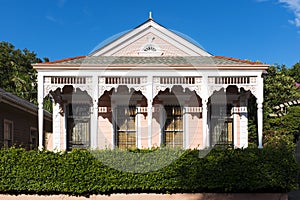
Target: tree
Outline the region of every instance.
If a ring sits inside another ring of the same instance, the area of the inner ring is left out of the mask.
[[[274,107],[289,101],[297,99],[300,99],[300,93],[295,84],[296,70],[297,66],[292,69],[286,68],[284,65],[271,66],[268,70],[268,73],[264,80],[264,141],[266,144],[271,143],[283,142],[289,145],[293,143],[294,134],[299,131],[300,115],[300,106],[294,106],[287,109],[287,113],[285,116],[274,118],[270,117],[269,114],[274,112]]]
[[[269,67],[268,72],[268,73],[264,79],[264,107],[266,111],[271,112],[271,111],[275,105],[276,106],[280,104],[291,100],[300,98],[300,94],[297,90],[297,88],[295,85],[295,81],[292,77],[288,75],[289,71],[283,64],[282,66],[276,65],[278,66],[273,66]]]
[[[37,83],[36,85],[37,74],[36,70],[32,68],[32,63],[38,63],[43,61],[39,58],[37,58],[35,53],[30,51],[27,49],[21,50],[16,48],[11,44],[7,42],[0,42],[0,77],[1,81],[0,83],[0,87],[7,91],[12,93],[29,101],[37,104]]]
[[[300,83],[300,62],[296,63],[295,66],[294,64],[292,68],[288,69],[288,72],[287,72],[289,76],[290,76],[298,83]]]

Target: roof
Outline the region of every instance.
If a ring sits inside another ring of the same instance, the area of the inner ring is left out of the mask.
[[[0,98],[1,98],[0,102],[4,102],[8,103],[12,106],[27,112],[37,115],[38,111],[38,106],[26,100],[11,93],[4,90],[5,89],[0,88]],[[47,111],[44,112],[44,113],[46,117],[50,119],[52,118],[51,114]]]
[[[45,68],[55,68],[61,66],[65,67],[65,68],[78,66],[83,67],[111,67],[113,70],[113,67],[137,67],[141,66],[148,70],[149,66],[154,67],[156,66],[159,70],[159,66],[167,66],[182,67],[183,69],[187,69],[191,66],[205,68],[205,66],[210,67],[218,67],[226,69],[226,67],[234,66],[239,67],[243,66],[254,67],[261,67],[266,68],[269,66],[260,62],[255,62],[233,58],[221,56],[172,56],[168,57],[164,56],[154,57],[145,57],[119,56],[121,57],[113,56],[76,56],[78,57],[69,58],[61,60],[51,62],[36,64],[33,67],[38,69]]]
[[[128,69],[149,70],[147,69],[156,70],[166,69],[166,67],[173,67],[173,69],[187,70],[198,69],[219,69],[223,70],[230,69],[254,70],[259,69],[265,70],[270,66],[259,62],[255,62],[222,56],[214,56],[195,44],[189,40],[167,29],[150,18],[148,20],[135,28],[96,50],[87,56],[79,56],[45,63],[35,64],[32,66],[38,70],[91,70],[109,69],[112,70]],[[153,54],[143,54],[140,49],[148,44],[162,46],[167,51],[160,54],[155,54],[157,51],[149,52]],[[128,51],[121,51],[127,48]]]
[[[134,43],[140,39],[144,36],[150,33],[153,34],[154,38],[159,38],[163,40],[166,45],[166,42],[172,44],[173,48],[177,48],[184,52],[188,55],[193,56],[211,56],[211,54],[207,52],[201,47],[197,44],[186,37],[184,37],[175,32],[168,29],[158,23],[151,18],[143,23],[132,30],[128,31],[117,38],[108,43],[93,51],[89,56],[113,56],[114,53],[119,52],[120,48],[124,48],[130,46],[130,44]],[[164,50],[169,50],[169,47]]]

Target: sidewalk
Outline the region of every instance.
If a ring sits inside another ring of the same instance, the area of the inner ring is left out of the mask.
[[[288,200],[300,200],[300,190],[295,190],[297,191],[292,191],[288,193]]]
[[[80,197],[64,195],[52,195],[48,196],[30,195],[0,195],[0,200],[154,200],[152,199],[159,200],[288,200],[288,195],[285,193],[233,193],[229,194],[223,193],[224,194],[218,193],[196,193],[194,194],[114,194],[109,196],[103,195],[93,195],[88,198],[84,197]],[[297,200],[297,195],[296,198]]]

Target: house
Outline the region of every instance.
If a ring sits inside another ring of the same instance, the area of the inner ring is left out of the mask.
[[[161,146],[204,149],[219,144],[231,144],[237,147],[248,147],[248,99],[252,96],[256,97],[257,108],[259,148],[262,148],[263,96],[263,80],[262,75],[269,66],[258,62],[253,62],[220,56],[214,56],[184,37],[162,26],[149,17],[147,21],[116,39],[100,47],[87,56],[80,56],[47,63],[39,63],[32,65],[38,72],[39,131],[39,146],[43,148],[43,100],[49,94],[53,100],[53,137],[50,142],[52,146],[47,148],[59,150],[70,150],[74,148],[105,149],[151,148]]]
[[[0,108],[1,112],[0,117],[0,148],[7,148],[13,146],[18,147],[22,147],[28,150],[31,149],[36,149],[38,146],[38,141],[39,137],[38,132],[38,107],[32,103],[31,103],[26,100],[19,97],[0,88]],[[52,128],[51,124],[52,120],[52,115],[48,112],[44,111],[43,115],[44,127],[43,131],[46,135],[51,134]]]

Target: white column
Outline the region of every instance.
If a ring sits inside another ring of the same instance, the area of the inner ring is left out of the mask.
[[[97,141],[98,135],[98,97],[98,76],[93,76],[92,84],[93,90],[93,103],[92,107],[91,124],[91,134],[90,138],[91,140],[90,144],[91,149],[97,149],[97,145],[98,145]]]
[[[237,111],[238,107],[234,107],[232,108],[233,116],[233,144],[234,148],[238,147],[237,131],[237,130],[239,127],[237,125],[237,119],[239,116],[238,112]]]
[[[148,148],[151,148],[152,146],[152,113],[153,93],[153,78],[152,76],[148,76],[147,79],[147,101],[148,107],[147,111],[148,123]]]
[[[60,108],[60,106],[59,104],[54,102],[54,99],[52,104],[53,106],[53,113],[52,117],[53,121],[52,120],[53,142],[53,151],[61,151],[61,139],[60,141],[61,135],[61,117],[59,112]]]
[[[44,77],[39,72],[38,75],[38,121],[39,139],[39,149],[42,150],[44,146],[43,145],[44,134],[43,133],[43,124],[44,112],[43,108],[44,92]]]
[[[207,104],[207,99],[202,99],[202,126],[203,142],[203,148],[205,148],[209,147],[210,143],[208,131],[207,121],[208,123],[207,111],[208,113]]]
[[[203,144],[203,148],[206,148],[210,146],[210,137],[208,129],[208,111],[207,107],[208,99],[208,78],[207,76],[203,76],[202,79],[202,89],[201,87],[202,94],[201,99],[202,97],[202,126]]]
[[[258,148],[263,148],[262,140],[263,128],[263,79],[262,77],[258,77],[257,92],[257,118],[258,140]]]
[[[258,135],[258,148],[263,148],[262,140],[263,124],[263,111],[262,107],[263,109],[262,103],[258,103],[257,108],[257,121],[258,125],[257,123]]]
[[[241,107],[240,116],[240,147],[243,148],[247,148],[248,146],[248,116],[247,107]]]
[[[143,116],[141,112],[141,107],[137,107],[136,110],[137,113],[135,118],[136,120],[136,145],[138,149],[141,149],[142,147],[142,133],[141,120]]]
[[[187,106],[185,106],[183,110],[183,130],[184,136],[183,134],[184,140],[184,149],[188,149],[190,145],[189,136],[189,113],[185,112],[187,111]]]

